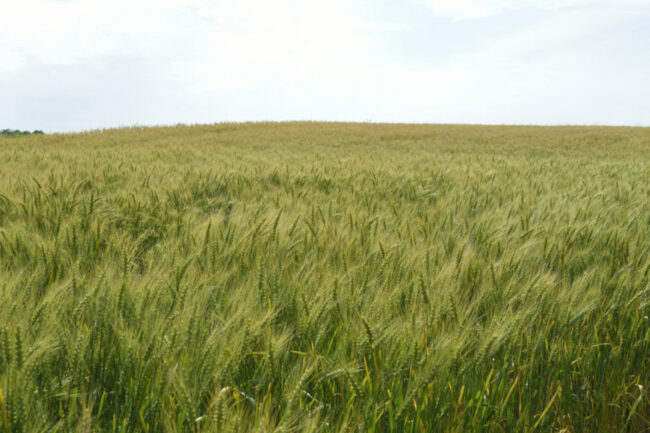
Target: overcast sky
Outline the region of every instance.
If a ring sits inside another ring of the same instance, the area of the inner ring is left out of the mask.
[[[383,122],[650,125],[650,0],[161,0],[0,0],[0,128],[42,129],[47,132],[72,131],[121,126],[260,120],[330,120]]]

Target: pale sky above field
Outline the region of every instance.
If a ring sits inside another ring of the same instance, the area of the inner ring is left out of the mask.
[[[70,131],[123,126],[258,120],[321,120],[447,123],[650,125],[650,0],[154,0],[0,0],[0,128]]]

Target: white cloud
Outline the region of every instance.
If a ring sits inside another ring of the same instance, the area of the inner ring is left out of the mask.
[[[638,17],[634,13],[612,9],[593,8],[588,10],[569,10],[540,19],[534,24],[510,30],[507,26],[499,36],[488,41],[479,49],[455,56],[450,62],[439,66],[413,69],[397,65],[382,72],[382,82],[372,87],[389,89],[390,95],[384,94],[386,100],[401,100],[402,110],[397,109],[383,114],[383,118],[399,119],[405,121],[442,122],[576,124],[625,124],[650,125],[650,85],[647,80],[650,70],[650,45],[645,45],[644,52],[629,44],[628,39],[617,40],[617,33]],[[643,44],[644,40],[650,43],[650,33],[636,34],[632,34]]]
[[[485,18],[506,12],[529,9],[545,10],[549,11],[567,8],[586,7],[599,7],[606,6],[622,8],[632,7],[646,12],[650,11],[650,3],[646,0],[416,0],[430,7],[435,15],[457,19],[470,19]]]
[[[216,24],[206,25],[201,30],[199,49],[202,54],[190,62],[177,65],[182,73],[192,77],[193,83],[205,83],[208,87],[196,86],[199,91],[212,90],[223,86],[224,81],[236,88],[243,88],[262,84],[269,81],[299,83],[333,76],[345,69],[345,64],[358,63],[357,53],[372,44],[369,33],[373,26],[350,15],[340,3],[335,2],[306,4],[305,2],[291,1],[277,3],[249,1],[238,4],[237,8],[243,8],[251,12],[228,12],[216,7],[204,10],[205,16],[216,20]],[[233,24],[226,21],[223,16],[233,16],[242,17]]]
[[[650,75],[650,32],[647,25],[650,2],[632,0],[608,1],[582,0],[509,2],[505,0],[469,1],[419,0],[382,0],[363,10],[368,3],[340,0],[280,1],[245,0],[112,0],[24,0],[3,6],[3,24],[0,28],[0,116],[9,128],[72,130],[121,125],[235,120],[298,119],[440,122],[544,123],[650,123],[650,88],[645,77]],[[403,43],[417,42],[406,54],[394,39],[406,36]],[[441,18],[422,13],[421,1],[425,1]],[[526,12],[526,20],[503,12],[521,9]],[[426,47],[444,44],[444,57]],[[484,17],[479,23],[461,22],[460,18]],[[396,6],[409,13],[394,15]]]
[[[122,53],[146,50],[156,45],[176,39],[189,43],[204,43],[205,34],[236,38],[246,35],[256,39],[256,44],[268,47],[273,43],[281,43],[289,52],[299,45],[316,44],[318,49],[348,41],[361,35],[369,26],[348,13],[342,1],[304,3],[294,0],[269,1],[253,0],[223,1],[191,0],[160,0],[156,1],[134,0],[116,0],[112,1],[84,0],[53,1],[48,0],[21,0],[3,8],[3,22],[0,28],[0,37],[11,50],[52,63],[63,63],[117,52]]]

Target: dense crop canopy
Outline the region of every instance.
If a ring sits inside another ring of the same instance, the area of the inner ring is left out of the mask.
[[[650,128],[432,126],[289,123],[109,130],[67,135],[34,135],[0,142],[0,432],[66,431],[155,432],[335,431],[384,432],[588,432],[641,431],[650,427],[650,304]]]

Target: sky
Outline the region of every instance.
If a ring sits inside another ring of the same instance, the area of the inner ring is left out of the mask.
[[[0,0],[0,128],[69,132],[112,127],[278,120],[304,120],[426,123],[543,124],[596,124],[650,126],[650,0],[113,0]]]

